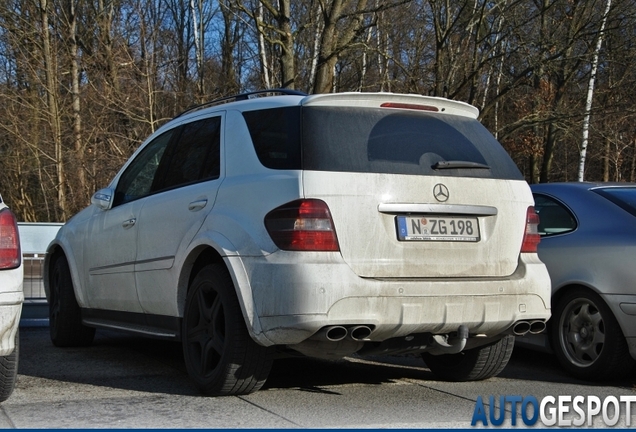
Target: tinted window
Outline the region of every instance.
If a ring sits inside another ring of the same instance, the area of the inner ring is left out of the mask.
[[[593,189],[592,191],[597,193],[602,196],[611,201],[631,214],[636,216],[636,187],[619,187],[615,188],[611,188]]]
[[[561,203],[549,197],[542,195],[534,194],[535,204],[535,211],[539,214],[540,222],[538,228],[540,235],[545,236],[570,232],[577,228],[576,221],[571,212]]]
[[[263,166],[274,169],[301,169],[300,156],[300,107],[291,107],[245,112],[243,113],[258,157]]]
[[[244,114],[258,156],[264,166],[271,168],[328,171],[383,173],[523,179],[515,164],[496,140],[477,120],[456,116],[408,110],[349,107],[291,107],[248,112]],[[458,161],[479,164],[481,168],[432,169],[433,165],[442,161]]]
[[[131,164],[127,168],[121,177],[116,188],[114,206],[140,198],[150,194],[157,171],[167,147],[173,134],[173,131],[168,131],[155,139],[145,147]]]
[[[153,191],[165,190],[194,182],[218,178],[220,173],[220,117],[213,117],[184,125],[180,130],[179,138],[169,150],[169,164],[162,168],[153,187]]]
[[[514,163],[493,136],[476,119],[419,111],[388,109],[325,107],[306,107],[303,112],[303,168],[313,170],[342,171],[427,175],[523,179]],[[491,169],[473,169],[459,168],[438,170],[431,167],[441,161],[458,161],[487,165]]]

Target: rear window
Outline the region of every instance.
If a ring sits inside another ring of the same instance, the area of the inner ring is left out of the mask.
[[[535,210],[539,216],[539,220],[538,231],[541,236],[547,236],[566,233],[576,230],[577,225],[576,219],[568,208],[562,203],[550,197],[535,193],[533,194],[535,202]]]
[[[636,216],[636,187],[619,187],[613,188],[602,188],[592,189],[592,191],[602,196],[625,210],[634,216]]]
[[[273,169],[301,169],[300,126],[300,107],[290,107],[244,112],[243,115],[246,121],[259,160],[265,167]]]
[[[326,171],[477,177],[515,179],[523,179],[516,165],[496,140],[477,120],[456,116],[417,111],[375,108],[345,107],[288,107],[244,113],[257,155],[265,167],[280,169],[298,169]],[[458,168],[433,169],[436,163],[446,161],[462,162]]]

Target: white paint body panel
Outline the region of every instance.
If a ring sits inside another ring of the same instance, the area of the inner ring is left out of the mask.
[[[526,211],[533,201],[527,184],[522,181],[467,178],[268,169],[259,162],[241,111],[296,105],[376,106],[388,100],[403,103],[437,104],[446,114],[477,118],[478,111],[467,104],[412,95],[377,94],[373,95],[346,94],[340,95],[288,96],[241,101],[184,116],[172,125],[161,128],[148,142],[171,127],[204,116],[224,112],[220,179],[159,193],[104,212],[92,206],[62,227],[48,251],[60,248],[68,256],[79,306],[182,318],[192,263],[207,248],[221,257],[233,279],[247,327],[253,339],[263,345],[292,345],[302,342],[326,325],[369,324],[375,328],[368,340],[380,341],[417,332],[452,333],[463,323],[474,334],[496,336],[520,319],[547,319],[550,314],[550,285],[547,271],[535,254],[519,254],[525,226]],[[496,210],[491,214],[478,215],[482,239],[477,243],[398,242],[394,214],[380,211],[381,205],[414,205],[418,208],[440,204],[433,196],[433,185],[444,182],[451,194],[445,205]],[[278,250],[265,228],[264,217],[275,207],[302,198],[321,198],[330,208],[341,250],[337,252],[291,252]],[[95,283],[98,268],[120,267],[119,282],[107,271],[100,278],[118,286],[108,294],[106,282]],[[117,229],[126,218],[137,217],[137,224],[127,232]],[[208,200],[200,211],[188,211],[189,202]],[[104,241],[99,253],[86,250]],[[113,189],[127,164],[111,183]],[[106,231],[118,233],[114,241]]]
[[[85,270],[81,273],[85,276],[85,285],[92,288],[86,291],[86,297],[88,305],[93,308],[135,312],[142,312],[135,288],[134,277],[134,270],[137,253],[137,245],[140,213],[143,202],[139,200],[124,204],[106,211],[96,209],[86,224],[86,230],[77,230],[84,235],[78,236],[74,243],[90,244],[91,247],[82,247]],[[126,222],[134,219],[138,222],[129,227],[125,226]]]
[[[422,332],[444,333],[456,331],[460,324],[467,325],[471,332],[494,336],[509,328],[514,322],[524,319],[547,319],[549,315],[549,278],[542,263],[535,256],[526,255],[521,258],[516,272],[509,278],[441,279],[372,279],[358,277],[337,253],[305,253],[300,259],[292,252],[278,252],[267,257],[243,259],[263,331],[271,343],[299,343],[326,325],[368,324],[376,327],[369,340],[380,340]]]
[[[525,182],[487,179],[355,173],[313,172],[305,171],[304,176],[305,197],[320,198],[328,204],[334,221],[343,258],[358,276],[382,278],[496,277],[509,276],[515,271],[526,225],[526,209],[534,203]],[[498,210],[496,215],[478,216],[481,238],[478,242],[418,241],[398,241],[395,220],[396,215],[405,213],[386,214],[379,211],[379,206],[386,204],[410,204],[417,205],[438,203],[433,195],[434,186],[440,183],[445,184],[450,192],[450,199],[443,203],[448,206],[491,206]]]

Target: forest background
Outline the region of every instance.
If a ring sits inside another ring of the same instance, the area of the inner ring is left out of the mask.
[[[111,0],[0,0],[0,192],[22,221],[63,221],[88,204],[92,193],[107,184],[145,137],[188,106],[244,91],[284,87],[310,93],[354,91],[404,92],[446,97],[478,106],[481,120],[509,152],[529,182],[578,180],[581,150],[588,143],[583,175],[586,181],[635,181],[636,173],[636,0]]]

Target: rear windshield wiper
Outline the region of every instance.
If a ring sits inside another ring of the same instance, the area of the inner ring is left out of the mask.
[[[490,166],[481,163],[466,161],[440,161],[432,165],[432,169],[436,170],[447,169],[456,169],[460,168],[477,169],[490,169]]]

